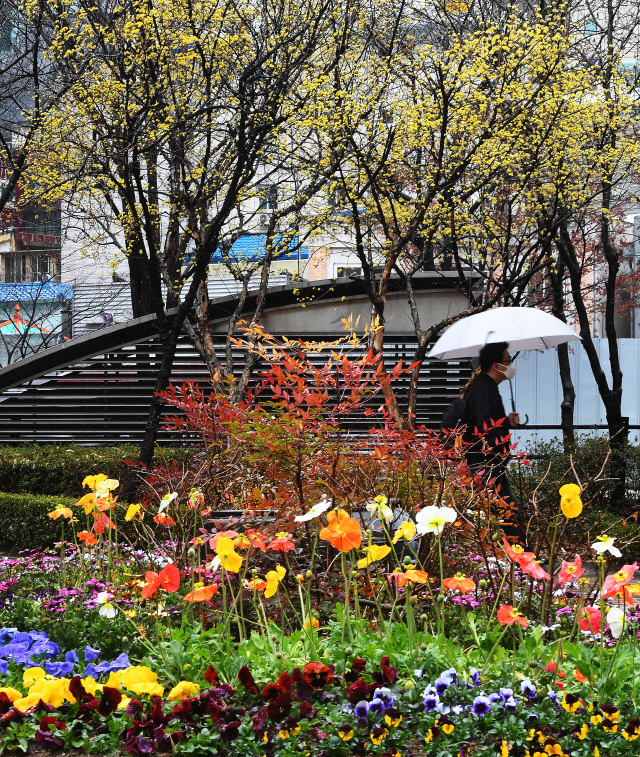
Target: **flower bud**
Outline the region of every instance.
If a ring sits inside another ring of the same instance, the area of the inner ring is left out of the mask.
[[[187,554],[190,559],[191,559],[195,558],[196,554],[195,550],[192,546],[188,551]]]
[[[403,561],[404,565],[408,565],[412,563],[412,559],[410,556],[406,555]]]
[[[488,586],[488,582],[484,579],[480,579],[478,582],[478,587],[482,590],[486,590]]]
[[[425,651],[428,649],[428,645],[426,643],[422,642],[423,643],[420,643],[419,647],[421,651]],[[425,622],[426,620],[427,615],[420,616],[424,618],[425,618]]]
[[[404,682],[403,687],[405,691],[409,691],[415,688],[415,682],[411,679],[409,679]]]
[[[502,534],[497,532],[492,536],[492,540],[495,544],[497,542],[501,539],[502,535]]]
[[[303,583],[304,579],[304,577],[302,574],[298,574],[296,575],[296,579],[299,583]]]
[[[437,598],[436,601],[438,605],[443,605],[445,601],[445,599],[444,595],[440,594]]]
[[[428,620],[428,616],[427,615],[423,613],[420,617],[420,621],[425,624]]]
[[[345,657],[349,657],[353,655],[354,653],[354,651],[352,647],[347,647],[345,650]]]
[[[307,570],[305,574],[306,579],[308,580],[313,578],[313,574],[311,570]]]
[[[411,606],[415,607],[418,603],[418,598],[415,596],[411,596],[409,600]]]
[[[537,669],[539,666],[538,662],[534,660],[530,660],[528,664],[529,668],[533,669]]]

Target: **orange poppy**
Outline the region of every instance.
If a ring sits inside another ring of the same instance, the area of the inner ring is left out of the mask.
[[[497,613],[497,619],[502,626],[508,625],[519,624],[525,630],[528,626],[529,621],[521,615],[521,613],[512,606],[508,605],[501,605]]]
[[[94,533],[90,531],[82,531],[77,533],[77,536],[80,541],[83,541],[90,545],[98,543],[98,541],[95,537]]]
[[[444,579],[443,584],[444,588],[453,591],[459,590],[461,594],[469,594],[475,587],[475,582],[461,573],[456,573],[455,577]]]
[[[402,587],[409,581],[416,583],[426,583],[428,579],[428,575],[426,572],[414,569],[409,569],[402,573],[394,573],[389,576],[389,582],[395,581],[397,586]]]
[[[202,602],[211,600],[218,590],[218,586],[214,585],[205,586],[195,589],[184,597],[185,602]]]
[[[343,552],[347,552],[353,549],[357,549],[361,546],[362,534],[360,526],[357,520],[351,517],[343,510],[330,511],[327,516],[328,520],[328,526],[322,529],[320,533],[320,538],[328,541],[337,549]]]
[[[257,579],[249,581],[246,585],[249,590],[263,591],[266,589],[267,584],[265,580]]]
[[[154,522],[164,526],[170,526],[176,524],[173,518],[165,513],[160,513],[153,518]]]

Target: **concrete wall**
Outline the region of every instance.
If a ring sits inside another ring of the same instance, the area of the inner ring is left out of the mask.
[[[342,319],[353,315],[354,324],[359,316],[358,333],[363,332],[371,317],[371,303],[366,294],[344,298],[331,298],[331,294],[324,294],[322,299],[314,301],[314,289],[311,285],[300,291],[300,304],[284,305],[266,311],[260,322],[269,333],[295,336],[325,334],[335,339],[344,334],[344,326]],[[452,288],[416,290],[415,295],[423,329],[454,315],[468,307],[468,300],[463,294]],[[406,336],[415,333],[406,296],[403,292],[389,294],[385,311],[388,321],[385,332],[389,336]],[[218,333],[226,333],[226,321],[220,321],[215,328]],[[319,289],[315,297],[320,295]]]

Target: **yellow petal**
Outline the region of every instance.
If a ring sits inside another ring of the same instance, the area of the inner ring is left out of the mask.
[[[23,683],[25,687],[29,687],[36,681],[45,677],[45,670],[40,667],[31,667],[24,670],[23,675]]]
[[[24,697],[22,694],[14,688],[10,687],[0,687],[0,693],[5,693],[10,701],[14,702]]]
[[[131,521],[140,510],[142,505],[136,504],[131,504],[128,508],[125,517],[125,521]]]

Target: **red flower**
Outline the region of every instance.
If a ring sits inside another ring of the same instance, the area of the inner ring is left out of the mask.
[[[522,628],[527,629],[529,621],[521,615],[521,613],[509,605],[501,605],[497,614],[497,619],[502,626],[518,623]]]
[[[363,679],[359,679],[350,685],[347,691],[347,698],[350,703],[355,705],[360,701],[367,698],[368,692],[368,686]]]
[[[614,596],[621,589],[630,583],[638,567],[637,561],[633,565],[625,565],[616,573],[606,577],[603,588],[603,596],[606,598]]]
[[[266,546],[264,542],[266,541],[266,537],[256,531],[252,529],[245,530],[245,535],[252,543],[252,548],[256,548],[263,552],[267,551],[266,550]]]
[[[218,585],[210,585],[201,587],[190,592],[184,597],[184,601],[189,603],[198,602],[207,602],[211,600],[213,596],[218,592]]]
[[[547,665],[545,670],[547,671],[545,672],[556,672],[557,668],[556,662],[552,659]],[[562,678],[566,678],[566,674],[562,671],[560,670],[558,673],[558,677]]]
[[[295,548],[294,543],[290,541],[292,534],[283,532],[276,534],[276,539],[267,545],[267,549],[272,549],[275,551],[280,551],[287,552]]]
[[[584,608],[580,622],[580,626],[583,631],[590,631],[594,634],[600,632],[601,622],[601,612],[599,608],[588,606]]]
[[[158,574],[148,570],[145,576],[146,584],[142,590],[142,598],[147,598],[154,595],[159,588],[162,588],[169,593],[173,593],[178,590],[180,583],[180,575],[176,566],[170,563]]]
[[[535,559],[535,554],[530,552],[526,552],[523,547],[518,544],[511,546],[507,540],[503,538],[503,545],[506,553],[510,559],[520,565],[524,562],[527,562]]]
[[[248,667],[245,665],[240,668],[238,675],[238,679],[243,686],[252,694],[257,695],[259,692],[252,675]]]
[[[205,680],[211,685],[209,686],[214,686],[214,687],[219,685],[219,678],[215,670],[211,664],[210,664],[207,670],[205,671],[204,676]]]
[[[390,660],[389,656],[385,656],[380,659],[381,673],[374,673],[374,679],[381,685],[389,686],[395,683],[398,674],[396,668],[390,666]]]
[[[283,671],[279,677],[276,683],[267,684],[262,692],[262,697],[271,701],[275,700],[279,695],[284,693],[291,694],[292,688],[292,680],[289,674]]]
[[[551,577],[541,566],[539,561],[534,560],[526,561],[522,560],[519,564],[522,571],[532,576],[533,578],[538,580],[545,579],[549,580]]]
[[[316,689],[321,690],[332,683],[334,674],[332,669],[328,666],[324,664],[316,662],[309,662],[304,667],[302,677],[305,683]]]
[[[580,578],[584,572],[584,568],[582,568],[582,563],[581,558],[577,553],[573,562],[563,561],[559,575],[559,580],[561,584],[569,583],[574,579]]]
[[[95,521],[94,530],[97,535],[101,535],[108,528],[115,528],[115,525],[105,513],[94,513]]]

